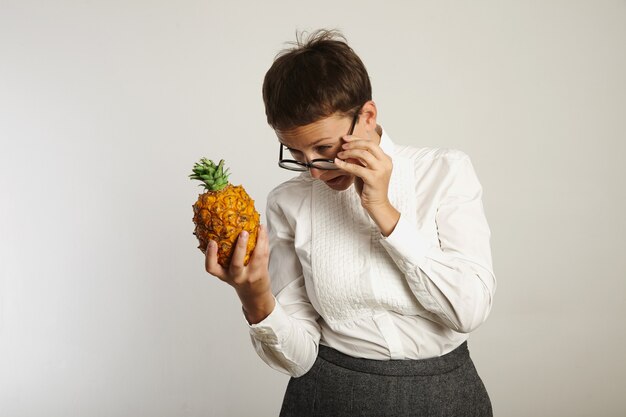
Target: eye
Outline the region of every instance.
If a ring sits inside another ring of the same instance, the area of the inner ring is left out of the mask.
[[[285,145],[285,149],[291,153],[292,158],[298,161],[303,161],[303,157],[301,152],[295,149],[290,148],[286,146]]]
[[[318,152],[322,153],[329,150],[333,148],[333,146],[329,145],[322,145],[317,147]]]

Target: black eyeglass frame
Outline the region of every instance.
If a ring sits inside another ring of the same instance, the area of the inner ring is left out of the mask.
[[[322,158],[314,159],[309,163],[299,161],[292,159],[287,159],[283,158],[283,150],[285,146],[281,143],[279,143],[279,159],[278,163],[279,167],[285,169],[293,171],[306,171],[311,168],[323,170],[336,170],[340,168],[338,167],[330,168],[317,165],[315,163],[330,163],[334,164],[334,159],[324,159]],[[349,130],[348,135],[352,135],[358,119],[362,106],[360,106],[356,111],[354,116]],[[298,165],[302,168],[297,168],[293,166],[285,165],[283,163],[288,163]]]

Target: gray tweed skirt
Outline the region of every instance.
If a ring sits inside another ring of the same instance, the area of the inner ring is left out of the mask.
[[[299,378],[290,378],[279,417],[306,417],[321,416],[330,417],[355,416],[398,417],[402,416],[473,417],[489,417],[493,415],[489,396],[469,354],[466,341],[456,349],[440,357],[421,360],[392,360],[382,361],[351,357],[329,347],[320,345],[318,357],[310,371]]]

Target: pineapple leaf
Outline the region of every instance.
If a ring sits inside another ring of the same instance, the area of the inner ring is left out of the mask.
[[[206,190],[211,191],[218,191],[224,188],[228,185],[228,178],[229,174],[228,169],[224,169],[224,165],[225,161],[223,159],[216,165],[213,161],[203,157],[200,161],[195,163],[192,169],[192,174],[189,175],[190,179],[202,181],[199,185],[205,187]]]

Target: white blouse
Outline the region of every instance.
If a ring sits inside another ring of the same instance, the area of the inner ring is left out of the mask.
[[[491,257],[490,232],[482,202],[482,188],[467,153],[454,149],[416,148],[394,144],[380,126],[382,151],[393,158],[393,170],[389,187],[389,201],[401,213],[399,222],[388,237],[383,236],[362,206],[353,185],[345,191],[334,191],[321,181],[313,179],[308,171],[276,187],[268,196],[266,215],[270,242],[269,272],[276,305],[271,314],[261,322],[249,326],[252,343],[260,357],[273,368],[292,376],[301,376],[311,368],[316,358],[319,343],[355,357],[383,360],[396,359],[421,359],[440,356],[458,347],[489,315],[496,286]]]

